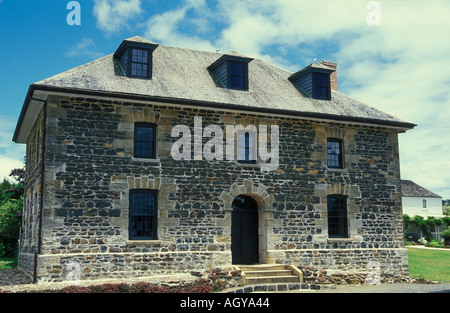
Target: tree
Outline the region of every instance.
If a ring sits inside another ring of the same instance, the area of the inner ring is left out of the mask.
[[[450,229],[448,229],[446,230],[442,232],[441,231],[441,235],[444,239],[445,245],[446,245],[450,246]]]
[[[11,171],[10,176],[14,177],[17,183],[13,183],[4,178],[3,182],[0,185],[0,256],[7,256],[13,254],[17,247],[22,219],[23,199],[24,189],[23,182],[25,173],[23,169],[15,169]]]
[[[10,255],[17,249],[17,245],[20,233],[22,209],[23,207],[23,196],[19,199],[12,199],[0,206],[0,256],[6,256]]]
[[[450,200],[445,200],[441,201],[443,202],[443,214],[449,216],[450,216]]]

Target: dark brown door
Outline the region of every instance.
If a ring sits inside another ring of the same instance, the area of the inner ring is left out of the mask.
[[[258,226],[258,216],[257,205],[254,199],[249,196],[241,195],[234,199],[232,206],[233,209],[232,214],[231,248],[232,252],[232,264],[251,264],[259,262],[259,249]]]

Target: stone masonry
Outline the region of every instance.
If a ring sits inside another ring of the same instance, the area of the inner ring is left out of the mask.
[[[397,130],[393,128],[344,124],[234,112],[201,109],[153,103],[102,98],[50,96],[36,121],[27,145],[28,149],[24,224],[22,229],[19,266],[32,275],[35,269],[37,282],[64,281],[77,270],[81,280],[140,277],[179,274],[231,266],[231,203],[236,196],[243,194],[251,196],[258,204],[260,263],[276,263],[318,267],[330,270],[367,271],[368,262],[377,261],[383,273],[408,274],[407,252],[403,245]],[[274,171],[260,171],[261,160],[256,164],[243,164],[233,160],[173,160],[170,148],[177,138],[170,137],[174,125],[184,124],[193,129],[194,116],[202,116],[204,125],[215,124],[225,130],[225,125],[280,125],[279,167]],[[157,190],[158,240],[128,240],[129,193],[132,188]],[[348,238],[328,239],[327,212],[327,196],[333,194],[348,196]],[[135,122],[149,122],[157,125],[157,157],[153,159],[138,159],[133,157],[134,126]],[[328,137],[343,139],[344,146],[344,169],[327,169],[326,141]],[[42,217],[38,212],[42,204]]]

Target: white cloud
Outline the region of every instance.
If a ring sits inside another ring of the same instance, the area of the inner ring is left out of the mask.
[[[11,181],[15,180],[11,177],[9,175],[13,169],[18,168],[23,168],[24,166],[23,162],[16,159],[4,155],[0,155],[0,165],[1,163],[0,170],[0,182],[2,182],[5,178]]]
[[[181,7],[153,16],[146,21],[145,26],[145,37],[162,44],[203,50],[214,51],[215,47],[210,41],[203,39],[194,33],[204,34],[209,24],[209,20],[210,14],[208,9],[204,0],[187,0]],[[191,13],[190,17],[186,17],[188,12]],[[190,31],[188,34],[188,28]]]
[[[111,33],[119,30],[124,27],[127,28],[130,20],[135,17],[142,13],[141,2],[140,0],[95,0],[95,5],[93,11],[94,14],[97,19],[97,25],[99,28],[107,33]]]
[[[25,145],[21,144],[17,144],[12,141],[12,139],[16,123],[15,119],[11,118],[10,116],[6,116],[0,115],[0,181],[3,181],[4,178],[13,179],[9,175],[12,169],[16,168],[20,168],[24,167]]]
[[[419,124],[416,128],[404,134],[400,134],[400,153],[402,178],[410,179],[446,198],[450,198],[450,136],[450,125],[448,121],[450,117],[450,71],[450,42],[442,38],[442,31],[450,28],[450,3],[438,1],[413,1],[405,3],[386,1],[381,3],[381,25],[371,27],[363,33],[346,42],[336,54],[337,61],[343,68],[343,85],[346,92],[361,100],[385,111]]]
[[[95,59],[102,57],[104,54],[100,52],[95,51],[95,44],[92,38],[83,38],[79,43],[72,47],[67,50],[65,54],[66,57],[78,57],[82,56],[83,57],[85,56],[90,58]]]

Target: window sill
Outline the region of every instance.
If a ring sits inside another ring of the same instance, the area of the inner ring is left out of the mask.
[[[243,167],[258,168],[260,167],[260,163],[259,162],[253,163],[247,162],[249,163],[243,162],[245,163],[237,162],[236,160],[235,165],[238,166]]]
[[[160,159],[158,158],[138,158],[132,157],[132,161],[143,162],[149,162],[156,163],[160,163]]]
[[[127,240],[126,244],[129,245],[161,245],[162,243],[162,241],[160,240]]]
[[[352,238],[352,237],[350,238],[327,238],[328,243],[332,243],[336,242],[334,243],[345,242],[351,242],[356,240],[356,238]]]
[[[333,168],[327,167],[328,172],[329,171],[336,172],[348,172],[348,169],[346,168]]]

